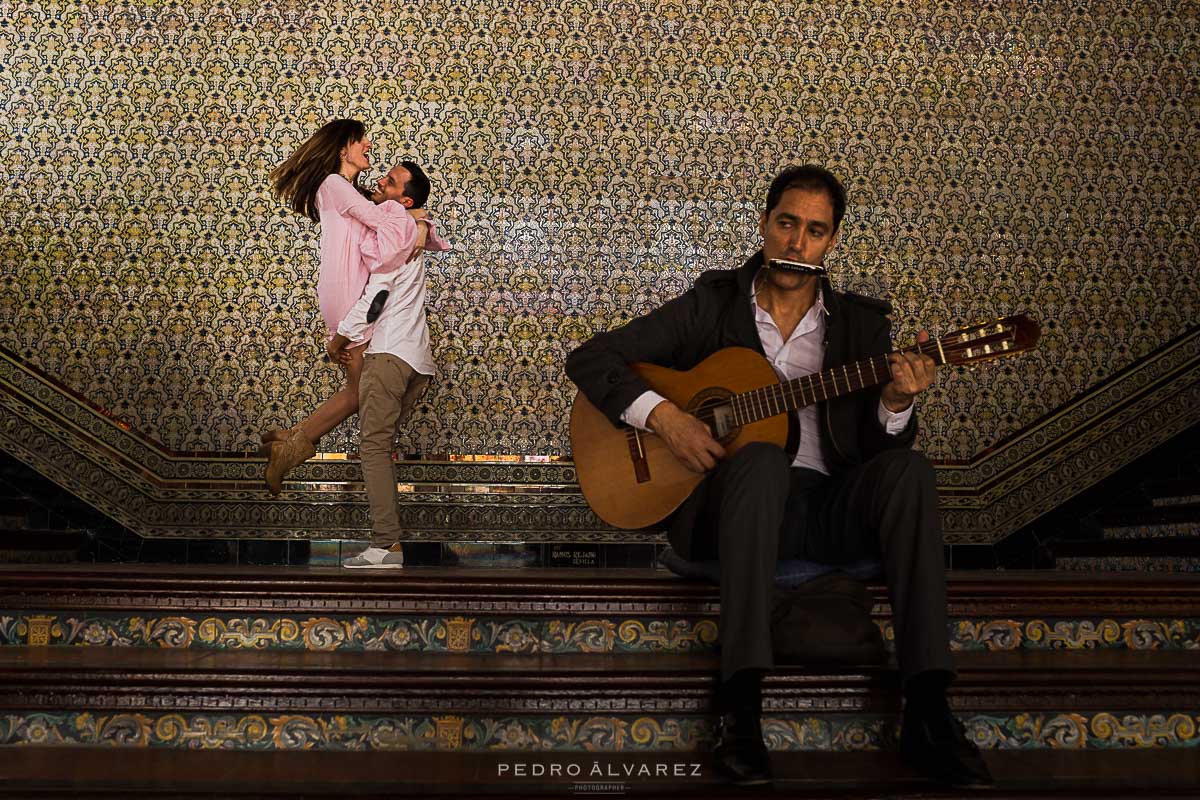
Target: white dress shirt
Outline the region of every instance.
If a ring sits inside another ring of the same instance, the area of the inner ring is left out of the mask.
[[[758,283],[756,278],[750,300],[753,306],[758,333],[766,356],[782,381],[821,371],[824,354],[825,320],[827,314],[820,288],[815,303],[785,342],[771,315],[757,303]],[[820,446],[817,406],[813,403],[797,412],[800,426],[800,442],[792,467],[812,469],[825,474],[830,474]],[[654,391],[647,391],[637,398],[620,416],[623,421],[642,430],[647,430],[646,421],[652,409],[666,399]],[[901,412],[893,413],[884,406],[881,399],[878,410],[879,423],[889,435],[898,435],[908,425],[916,403]]]
[[[402,359],[420,374],[433,375],[436,371],[430,345],[426,315],[426,273],[424,252],[411,262],[405,263],[415,240],[415,224],[404,208],[393,201],[387,201],[379,207],[391,213],[391,219],[363,239],[360,254],[371,272],[363,293],[338,326],[337,332],[353,342],[371,336],[365,354],[388,353]],[[380,290],[388,291],[389,295],[380,315],[374,323],[368,323],[366,317],[372,301]],[[430,220],[426,250],[447,250],[450,246],[436,234]]]

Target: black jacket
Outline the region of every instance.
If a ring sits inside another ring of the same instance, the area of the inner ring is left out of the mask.
[[[613,331],[598,334],[568,355],[566,372],[579,388],[615,425],[620,423],[620,414],[649,387],[627,364],[647,361],[678,370],[688,370],[722,347],[741,346],[763,353],[751,304],[752,281],[764,262],[760,251],[737,270],[714,270],[703,273],[687,293]],[[916,413],[902,434],[889,437],[877,419],[881,387],[852,393],[818,404],[822,450],[833,475],[864,462],[886,449],[910,447],[916,435]],[[826,280],[821,281],[827,314],[824,369],[891,351],[889,303],[851,293],[837,293]],[[696,500],[695,494],[681,509],[681,513]]]

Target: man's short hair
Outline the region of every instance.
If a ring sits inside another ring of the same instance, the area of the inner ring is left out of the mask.
[[[833,228],[837,230],[844,215],[846,206],[846,190],[835,175],[823,167],[809,164],[791,166],[785,169],[776,176],[768,189],[765,212],[767,216],[780,202],[785,191],[792,189],[823,191],[828,195],[833,209]]]
[[[403,161],[399,164],[410,173],[410,178],[403,188],[404,195],[413,200],[413,208],[423,208],[431,192],[431,184],[426,174],[419,165],[411,161]]]

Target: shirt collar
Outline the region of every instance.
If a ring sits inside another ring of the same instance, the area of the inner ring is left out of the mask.
[[[766,268],[764,267],[757,272],[751,283],[750,299],[755,310],[756,316],[759,312],[766,313],[757,303],[758,285],[758,278]],[[810,309],[809,314],[814,308],[822,316],[829,315],[824,302],[823,286],[818,280],[817,289],[817,294],[813,309]]]

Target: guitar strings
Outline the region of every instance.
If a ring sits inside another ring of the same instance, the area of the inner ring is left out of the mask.
[[[1014,329],[1004,326],[1000,332],[962,341],[960,332],[949,336],[944,340],[933,339],[916,345],[841,366],[845,392],[839,388],[837,367],[737,394],[730,398],[735,423],[740,425],[788,411],[788,395],[800,407],[843,394],[887,382],[879,379],[878,369],[882,369],[884,375],[890,377],[889,356],[894,353],[916,352],[934,357],[935,363],[942,356],[941,365],[950,361],[946,354],[956,354],[983,346],[998,337],[1005,342]],[[870,369],[872,381],[868,382],[863,373],[864,364]],[[853,379],[854,375],[858,377],[857,387]],[[813,397],[810,402],[805,390]],[[821,397],[816,394],[819,388]]]
[[[886,379],[880,381],[877,369],[882,369],[884,375],[890,378],[889,356],[893,354],[915,352],[933,357],[936,363],[942,357],[940,366],[951,362],[946,354],[957,354],[982,346],[1001,333],[961,341],[959,334],[952,334],[944,340],[934,339],[840,367],[846,392],[840,390],[838,384],[837,367],[733,395],[728,399],[734,414],[734,423],[740,426],[752,421],[786,412],[789,393],[794,402],[798,392],[802,408],[818,401],[817,392],[819,388],[824,400],[871,386],[886,383]],[[711,428],[715,422],[714,407],[698,409],[693,415]],[[636,431],[631,428],[626,432],[627,439],[632,445]],[[863,365],[869,366],[871,374],[870,382],[863,374]],[[1013,329],[1004,327],[1002,340],[1007,340]],[[858,377],[858,386],[854,385],[854,377]],[[811,397],[810,402],[805,393],[806,388]],[[829,390],[832,383],[833,395]]]

